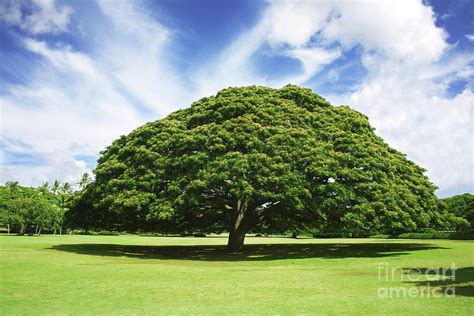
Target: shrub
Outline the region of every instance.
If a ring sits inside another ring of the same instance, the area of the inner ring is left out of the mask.
[[[369,238],[378,239],[386,239],[391,238],[391,236],[387,234],[377,234],[369,236]]]
[[[458,238],[453,238],[457,236],[459,237],[464,236],[460,234],[462,233],[443,232],[439,232],[433,231],[435,232],[430,232],[410,233],[405,233],[398,236],[398,238],[403,239],[460,239]]]

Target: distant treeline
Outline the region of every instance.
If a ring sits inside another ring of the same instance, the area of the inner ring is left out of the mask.
[[[74,191],[72,186],[68,183],[61,183],[55,180],[51,185],[47,182],[37,188],[20,186],[18,182],[8,182],[4,185],[0,187],[0,224],[7,233],[30,234],[53,233],[62,234],[67,225],[67,213],[75,196],[79,195],[81,191]],[[92,180],[86,172],[78,183],[81,190]]]

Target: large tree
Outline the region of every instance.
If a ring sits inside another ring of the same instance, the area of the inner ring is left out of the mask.
[[[424,175],[424,170],[390,147],[375,134],[366,116],[345,106],[333,106],[310,90],[289,85],[279,90],[256,86],[224,89],[215,96],[204,98],[196,102],[189,108],[172,113],[168,117],[143,125],[128,135],[120,137],[102,152],[95,170],[95,181],[86,187],[71,213],[83,226],[110,229],[136,230],[140,229],[167,232],[199,231],[204,232],[229,232],[228,249],[233,252],[242,249],[246,232],[253,230],[280,232],[311,228],[330,229],[356,234],[385,232],[393,234],[441,225],[443,218],[437,210],[437,200],[433,192],[436,188]]]

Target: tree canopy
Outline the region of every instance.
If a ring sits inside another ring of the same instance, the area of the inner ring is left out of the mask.
[[[474,230],[474,194],[464,193],[466,194],[461,194],[446,198],[440,200],[441,207],[446,211],[454,215],[465,219],[470,225],[471,230]]]
[[[22,234],[26,232],[30,234],[34,232],[39,234],[42,230],[62,232],[64,215],[68,208],[68,201],[71,191],[69,184],[66,183],[62,185],[55,180],[56,185],[53,184],[52,188],[46,183],[38,188],[20,186],[17,182],[8,182],[4,186],[0,186],[0,223],[6,227],[8,232],[15,231]]]
[[[102,152],[95,170],[95,180],[86,187],[71,211],[71,217],[79,226],[106,229],[136,230],[140,229],[167,232],[197,231],[202,232],[230,232],[228,250],[233,251],[240,250],[248,231],[282,232],[316,227],[321,230],[339,230],[355,235],[375,233],[399,233],[443,225],[444,215],[438,211],[438,203],[434,193],[435,187],[424,174],[424,169],[407,159],[405,155],[391,148],[375,133],[366,116],[346,106],[334,106],[310,90],[290,85],[279,90],[255,86],[225,89],[213,96],[201,99],[188,108],[174,112],[165,118],[144,125],[116,140]]]

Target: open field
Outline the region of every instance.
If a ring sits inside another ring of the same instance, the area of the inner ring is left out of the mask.
[[[246,239],[247,246],[244,253],[230,255],[222,252],[226,239],[222,237],[191,238],[127,236],[42,236],[38,237],[0,236],[0,287],[0,314],[199,314],[312,314],[316,313],[337,314],[342,312],[354,314],[395,314],[468,315],[474,313],[474,241],[424,240],[317,239],[258,238],[252,237]],[[426,268],[448,268],[454,263],[457,268],[454,281],[450,276],[425,275]],[[427,288],[440,290],[436,296],[424,294]],[[399,268],[412,269],[412,274],[407,274]],[[456,297],[447,296],[453,288]]]

